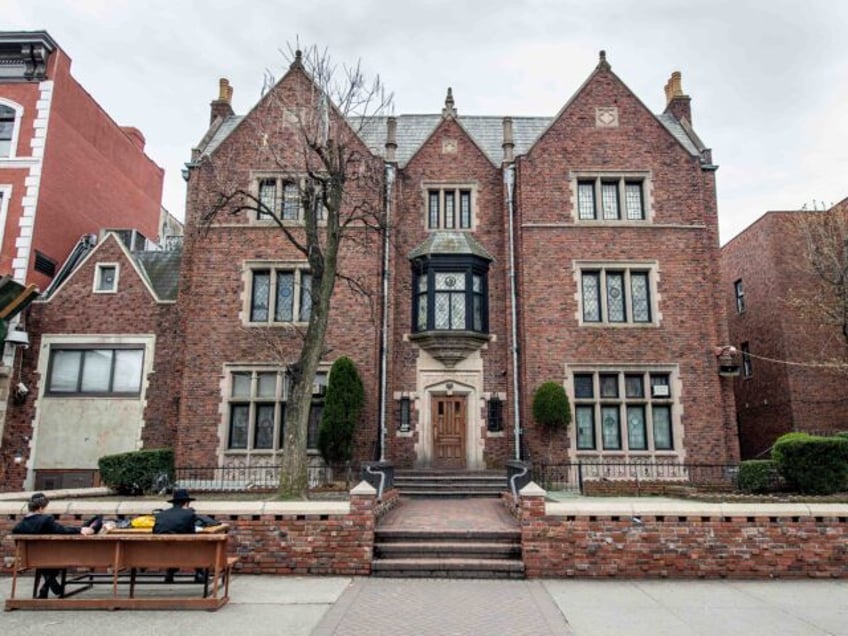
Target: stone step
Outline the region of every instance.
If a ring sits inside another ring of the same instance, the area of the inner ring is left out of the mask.
[[[391,543],[395,542],[408,543],[464,543],[468,544],[483,543],[500,543],[521,545],[521,530],[429,530],[389,529],[376,529],[375,534],[375,543]]]
[[[486,489],[488,490],[475,489],[471,490],[458,488],[413,488],[397,487],[399,494],[404,497],[420,499],[425,498],[441,499],[448,498],[490,498],[498,496],[502,490],[498,490]]]
[[[372,575],[382,577],[404,577],[415,578],[426,577],[449,578],[524,578],[524,564],[520,560],[469,558],[406,558],[404,559],[373,559],[372,564]]]
[[[376,542],[374,546],[375,559],[440,559],[457,558],[490,559],[521,559],[521,545],[512,543],[482,542],[473,543],[461,542],[390,542],[384,543]]]
[[[407,471],[396,471],[394,478],[394,485],[402,496],[419,498],[493,497],[497,497],[508,488],[507,480],[502,472],[486,472],[405,470]]]

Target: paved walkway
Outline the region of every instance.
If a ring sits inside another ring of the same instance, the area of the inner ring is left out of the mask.
[[[412,499],[402,498],[398,505],[381,518],[378,524],[379,529],[408,530],[487,530],[491,531],[514,530],[518,528],[518,523],[507,511],[500,499],[482,498],[456,499]]]
[[[828,636],[848,636],[848,580],[698,581],[547,580],[513,581],[250,576],[237,574],[231,583],[231,602],[218,611],[28,611],[0,612],[0,633],[21,636],[39,636],[48,633],[76,636],[99,634],[181,636],[185,634],[248,634],[252,636],[341,636],[351,634],[381,636],[487,636],[491,634],[589,636],[714,636]],[[0,577],[0,600],[8,596],[11,580]]]

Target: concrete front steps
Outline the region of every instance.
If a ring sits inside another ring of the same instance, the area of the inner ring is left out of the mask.
[[[401,496],[411,498],[454,498],[481,497],[498,498],[508,487],[505,471],[480,471],[472,472],[461,470],[396,469],[394,475],[394,486]]]
[[[372,562],[372,575],[382,577],[431,578],[504,578],[519,579],[524,578],[524,566],[521,556],[521,536],[519,530],[501,530],[497,531],[479,530],[377,530],[375,532],[374,558]]]

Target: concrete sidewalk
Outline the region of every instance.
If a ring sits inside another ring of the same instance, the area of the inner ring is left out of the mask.
[[[20,611],[0,613],[0,633],[23,636],[59,633],[68,636],[96,634],[145,635],[223,634],[236,635],[334,636],[372,634],[376,636],[481,635],[500,633],[535,635],[557,634],[583,636],[620,635],[746,635],[848,636],[848,580],[703,581],[555,580],[520,581],[240,576],[232,578],[230,603],[217,612],[191,611]],[[9,577],[0,579],[0,600],[7,598],[12,583]],[[31,590],[29,580],[24,579],[22,590]]]

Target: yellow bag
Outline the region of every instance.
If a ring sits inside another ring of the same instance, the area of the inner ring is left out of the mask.
[[[152,528],[155,524],[155,516],[151,515],[142,515],[132,519],[130,525],[134,528]]]

